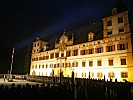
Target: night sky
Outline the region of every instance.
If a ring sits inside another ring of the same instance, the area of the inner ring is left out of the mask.
[[[88,25],[95,22],[98,22],[103,15],[108,11],[117,0],[1,0],[0,3],[0,40],[1,44],[0,49],[1,47],[0,54],[1,55],[0,60],[3,58],[6,58],[2,60],[3,64],[0,64],[0,67],[7,66],[6,62],[4,63],[5,60],[7,60],[9,66],[10,59],[5,59],[11,56],[12,48],[14,47],[17,49],[22,49],[26,46],[32,44],[32,41],[36,39],[34,38],[37,36],[44,37],[46,34],[51,35],[59,33],[62,33],[64,30],[69,31],[73,30],[82,26]],[[131,13],[133,13],[133,8],[132,3],[133,5],[133,0],[124,0],[125,3]],[[8,48],[3,52],[2,50],[6,49],[4,48]]]

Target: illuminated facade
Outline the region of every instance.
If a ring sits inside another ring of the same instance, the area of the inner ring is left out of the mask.
[[[124,8],[123,12],[118,10],[120,9],[114,6],[111,10],[111,14],[107,16],[102,19],[103,25],[103,38],[101,39],[95,39],[95,38],[98,33],[90,32],[86,35],[87,39],[85,42],[76,44],[75,41],[76,41],[74,36],[70,36],[72,37],[70,39],[64,31],[63,35],[59,38],[58,42],[55,42],[54,47],[55,45],[54,49],[48,49],[49,47],[47,46],[48,42],[45,42],[39,38],[35,41],[33,43],[32,55],[31,60],[30,75],[47,76],[52,76],[54,71],[54,76],[59,76],[61,71],[62,72],[64,77],[71,77],[72,71],[74,71],[74,77],[85,78],[100,79],[104,79],[104,77],[109,80],[111,78],[113,82],[117,77],[118,82],[119,81],[123,81],[127,80],[131,82],[133,82],[133,66],[132,49],[131,34],[129,21],[128,16],[128,10]]]

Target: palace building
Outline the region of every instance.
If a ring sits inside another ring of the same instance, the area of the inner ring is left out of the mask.
[[[119,81],[122,82],[126,81],[133,82],[133,58],[132,43],[132,39],[131,26],[129,18],[129,13],[127,8],[123,2],[122,0],[118,0],[106,14],[102,20],[102,27],[101,25],[102,30],[101,32],[99,31],[95,32],[96,30],[92,31],[94,30],[84,33],[73,33],[67,34],[67,32],[63,32],[62,36],[56,39],[54,43],[52,44],[48,44],[50,43],[42,40],[43,39],[38,38],[33,42],[33,46],[32,51],[31,58],[30,75],[45,76],[51,76],[53,75],[58,77],[60,76],[60,72],[62,72],[63,77],[71,77],[72,73],[73,70],[74,72],[74,77],[81,78],[102,79],[110,80],[110,77],[114,82],[116,78],[118,82]]]

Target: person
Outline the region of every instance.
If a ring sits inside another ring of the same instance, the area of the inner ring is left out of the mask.
[[[5,73],[4,75],[4,83],[5,81]]]

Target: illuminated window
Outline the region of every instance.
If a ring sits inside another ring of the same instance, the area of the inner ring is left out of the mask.
[[[128,72],[121,72],[121,78],[128,78]]]
[[[71,52],[70,51],[66,51],[66,57],[69,57]]]
[[[92,67],[93,65],[93,61],[89,61],[89,67]]]
[[[113,59],[109,59],[111,60],[108,60],[109,64],[109,66],[113,66]]]
[[[42,75],[43,77],[43,73],[42,71]]]
[[[114,78],[115,76],[114,72],[109,72],[108,75],[109,78]]]
[[[85,67],[86,66],[86,62],[82,62],[82,67]]]
[[[52,54],[54,53],[50,54],[50,59],[53,59],[54,58],[54,54]]]
[[[42,65],[42,69],[44,69],[44,65]]]
[[[97,66],[102,66],[102,61],[100,60],[97,61]]]
[[[73,53],[74,51],[74,56],[77,56],[78,54],[78,50],[74,50]]]
[[[53,74],[51,71],[50,74],[51,78]]]
[[[82,77],[85,78],[86,78],[86,72],[82,72]]]
[[[94,77],[94,73],[93,72],[89,72],[88,76],[89,74],[91,79],[92,78]],[[88,77],[89,79],[89,76]]]
[[[96,48],[95,51],[97,53],[102,53],[103,51],[103,47],[98,47],[100,48]]]
[[[108,21],[107,22],[107,26],[112,26],[112,21],[110,20]]]
[[[97,75],[98,78],[102,78],[103,75],[102,72],[98,72]]]
[[[77,77],[77,72],[74,72],[74,77]]]
[[[123,23],[123,17],[124,16],[118,18],[118,23]]]
[[[121,65],[126,65],[126,58],[122,58],[121,61]]]
[[[110,45],[112,46],[106,46],[106,52],[110,52],[115,51],[115,45]]]

